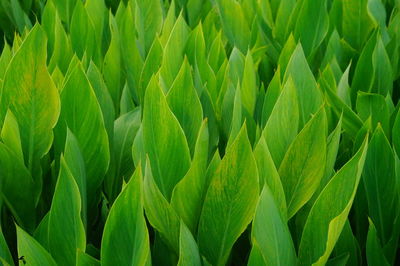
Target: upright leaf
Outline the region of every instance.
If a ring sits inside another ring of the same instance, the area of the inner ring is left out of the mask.
[[[299,103],[300,127],[301,129],[310,118],[310,115],[316,112],[322,103],[322,95],[318,88],[314,77],[310,69],[306,59],[301,45],[298,44],[291,57],[288,64],[284,77],[284,83],[288,80],[291,75],[294,85],[297,90],[297,92]]]
[[[201,253],[214,265],[225,265],[233,245],[237,239],[243,232],[252,219],[257,202],[257,197],[259,190],[257,168],[250,146],[245,125],[244,125],[236,138],[226,153],[212,179],[205,198],[199,224],[198,241]]]
[[[190,265],[195,266],[200,266],[202,265],[200,256],[196,241],[195,240],[189,229],[187,228],[183,222],[181,222],[180,227],[180,233],[179,242],[180,246],[179,251],[179,260],[177,265],[180,266]]]
[[[162,8],[160,0],[136,0],[136,4],[135,23],[138,33],[140,43],[142,47],[143,55],[147,54],[156,36],[161,30],[163,19]]]
[[[143,119],[143,135],[145,151],[148,155],[153,170],[154,180],[167,200],[169,201],[171,197],[172,191],[175,186],[188,170],[190,165],[190,153],[184,133],[177,119],[173,114],[168,106],[166,98],[157,81],[157,76],[153,76],[146,91]],[[175,156],[170,156],[172,151]]]
[[[56,130],[56,136],[55,145],[59,152],[63,149],[66,136],[66,127],[68,127],[78,140],[85,163],[87,180],[87,186],[88,204],[91,205],[97,190],[102,182],[109,163],[109,147],[107,133],[105,128],[101,109],[93,89],[86,76],[80,63],[71,70],[71,72],[67,80],[61,93],[61,101],[62,105],[60,118]]]
[[[36,266],[45,265],[53,266],[57,265],[56,263],[49,253],[31,236],[22,229],[16,225],[17,231],[17,236],[18,256],[22,256],[28,265]]]
[[[180,70],[167,95],[167,101],[171,110],[175,115],[184,131],[191,152],[193,155],[197,135],[201,125],[203,115],[201,103],[194,86],[189,63],[186,58],[185,58]]]
[[[75,265],[76,261],[76,255],[77,249],[85,250],[86,246],[86,239],[84,226],[81,219],[81,200],[79,192],[79,189],[71,172],[63,157],[61,157],[61,163],[60,170],[49,214],[48,229],[48,233],[49,249],[57,264],[62,265]]]
[[[329,19],[327,11],[327,0],[302,0],[301,6],[294,30],[294,37],[300,41],[304,49],[304,52],[307,57],[315,53],[317,49],[324,39],[328,31],[329,23]]]
[[[296,253],[289,229],[283,216],[282,216],[271,191],[268,186],[264,186],[263,190],[260,197],[253,223],[252,230],[252,240],[257,243],[261,253],[265,265],[296,265]]]
[[[180,223],[179,217],[172,207],[170,205],[157,186],[153,178],[152,169],[149,161],[147,158],[146,162],[146,166],[143,189],[144,205],[146,216],[153,228],[155,228],[161,235],[163,239],[170,249],[172,249],[177,255],[179,252],[179,245]]]
[[[395,173],[395,157],[390,144],[383,131],[382,127],[378,125],[371,139],[366,157],[363,175],[363,181],[368,202],[368,214],[376,228],[377,233],[383,244],[387,243],[393,234],[395,222],[399,213],[399,198],[397,186],[397,179]]]
[[[289,146],[298,133],[299,112],[296,88],[291,78],[289,78],[284,87],[274,107],[263,131],[263,135],[268,145],[269,150],[277,168],[279,167]]]
[[[203,122],[202,126],[198,134],[194,156],[189,170],[176,186],[172,195],[171,204],[191,232],[195,234],[197,230],[197,226],[201,212],[204,197],[208,187],[209,180],[206,179],[206,175],[208,156],[208,150],[209,134],[207,122]]]
[[[116,263],[120,265],[147,265],[150,254],[149,237],[143,211],[142,194],[142,176],[140,166],[135,172],[128,183],[115,201],[111,209],[105,224],[101,247],[101,262],[105,265],[112,265]]]
[[[15,117],[20,129],[21,139],[21,143],[24,154],[25,163],[30,171],[34,171],[38,173],[40,166],[39,161],[50,149],[53,138],[53,134],[52,130],[56,123],[60,112],[60,101],[58,92],[46,68],[46,38],[45,33],[40,26],[36,24],[24,41],[12,59],[7,69],[4,79],[0,101],[1,105],[0,114],[0,122],[3,123],[7,108],[11,110]]]
[[[346,220],[355,196],[364,164],[367,151],[367,139],[365,139],[363,145],[350,161],[345,164],[330,181],[321,193],[312,208],[308,216],[302,236],[299,249],[299,261],[300,265],[324,265],[327,261],[339,237]]]
[[[279,168],[279,173],[286,196],[288,211],[288,217],[289,219],[310,199],[317,188],[324,174],[326,161],[326,146],[327,124],[325,112],[322,107],[299,133],[290,146]]]

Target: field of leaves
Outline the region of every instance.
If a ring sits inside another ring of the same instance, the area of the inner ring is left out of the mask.
[[[400,0],[46,0],[0,0],[0,33],[3,37],[0,60],[0,265],[179,265],[184,266],[257,265],[399,265],[400,207],[400,23]]]

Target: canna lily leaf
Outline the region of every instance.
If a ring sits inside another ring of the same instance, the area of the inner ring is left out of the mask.
[[[143,189],[144,205],[146,216],[150,223],[161,235],[163,239],[170,249],[172,249],[177,255],[179,252],[179,245],[180,223],[179,217],[163,195],[157,186],[153,177],[152,170],[150,164],[150,162],[147,158],[146,162],[146,166]]]
[[[302,128],[310,118],[311,114],[316,112],[322,103],[322,95],[317,86],[317,84],[308,64],[303,51],[302,46],[298,44],[293,53],[291,57],[287,66],[285,74],[283,79],[285,84],[291,75],[294,85],[297,90],[298,99],[299,103],[300,124],[300,128]]]
[[[395,159],[393,151],[390,144],[383,131],[382,127],[378,125],[371,139],[369,146],[364,168],[363,179],[368,205],[368,213],[371,220],[376,227],[376,231],[383,245],[387,243],[391,237],[394,229],[393,226],[398,215],[398,208],[400,207],[398,203],[398,192],[396,184],[395,167]],[[385,173],[385,178],[382,178],[382,173]]]
[[[296,254],[294,246],[288,226],[277,205],[270,188],[266,185],[264,187],[260,197],[253,223],[252,230],[252,240],[257,243],[259,249],[265,265],[296,265]]]
[[[185,225],[182,221],[180,227],[180,234],[179,243],[180,241],[179,257],[178,266],[191,265],[196,266],[200,266],[202,265],[200,256],[196,241],[195,240],[190,231]]]
[[[108,216],[104,229],[101,248],[101,260],[102,264],[109,265],[116,263],[122,265],[146,265],[150,259],[150,254],[149,237],[143,212],[142,191],[142,174],[139,166],[128,183],[115,201]]]
[[[60,101],[58,92],[46,68],[46,38],[43,30],[37,23],[30,32],[12,59],[5,74],[0,101],[1,102],[0,117],[0,121],[4,121],[7,108],[11,110],[15,117],[20,129],[21,143],[24,154],[25,165],[32,172],[38,173],[40,168],[39,160],[49,151],[53,138],[52,128],[56,125],[60,110]],[[38,179],[36,173],[33,178]]]
[[[273,159],[278,169],[289,146],[292,142],[298,133],[299,113],[296,89],[292,79],[290,77],[285,84],[281,93],[274,107],[263,131],[263,136],[265,139]]]
[[[189,147],[193,155],[196,139],[196,137],[201,125],[203,115],[201,103],[199,99],[193,83],[190,66],[186,58],[185,58],[180,70],[166,97],[169,106],[181,125],[186,137]],[[191,108],[186,108],[191,105]]]
[[[22,229],[16,225],[17,231],[17,237],[18,255],[23,257],[27,264],[34,266],[45,265],[53,266],[57,265],[56,263],[49,253],[31,236]]]
[[[367,151],[367,137],[362,146],[349,162],[344,165],[330,181],[318,197],[309,214],[302,235],[299,250],[299,265],[308,265],[312,264],[319,265],[325,265],[334,246],[339,237],[345,223],[356,193],[357,188],[361,175]],[[335,199],[334,203],[331,199]]]
[[[105,128],[101,109],[94,92],[83,70],[82,66],[79,62],[71,72],[61,92],[61,101],[62,105],[60,118],[56,130],[56,147],[59,151],[63,148],[66,135],[66,127],[68,127],[75,136],[79,144],[85,163],[87,182],[88,208],[90,208],[93,203],[96,193],[96,191],[99,187],[107,170],[109,162],[109,147],[106,129]]]
[[[224,265],[228,258],[231,249],[234,243],[250,222],[254,214],[259,190],[257,168],[247,136],[245,124],[227,151],[212,179],[206,195],[199,223],[198,240],[200,251],[213,265]]]
[[[78,186],[68,166],[63,157],[61,157],[60,173],[59,174],[49,214],[48,227],[48,235],[49,249],[57,264],[62,265],[74,265],[76,262],[76,256],[77,248],[84,251],[86,246],[86,239],[84,226],[81,217],[81,199]]]
[[[193,159],[189,169],[186,174],[174,188],[171,201],[171,205],[179,215],[189,230],[194,234],[197,230],[197,226],[201,212],[204,197],[210,181],[205,178],[207,168],[209,135],[207,123],[208,122],[204,121],[199,131],[196,143],[196,146]]]
[[[304,50],[305,55],[308,57],[314,53],[324,39],[328,31],[329,24],[329,20],[327,10],[327,1],[323,0],[313,1],[315,0],[302,0],[301,6],[294,31],[294,37],[300,41]]]
[[[168,106],[165,96],[157,82],[157,76],[153,76],[146,91],[143,119],[143,137],[145,150],[148,155],[153,171],[154,180],[165,198],[169,201],[171,197],[172,191],[175,186],[183,177],[189,168],[190,164],[190,154],[184,133],[177,119],[173,114]],[[170,155],[173,150],[174,156]]]
[[[163,10],[160,1],[156,0],[150,0],[152,1],[144,0],[135,0],[136,4],[135,23],[137,31],[138,31],[139,41],[142,47],[143,53],[145,56],[151,48],[153,41],[157,35],[161,31],[163,18],[162,15]]]
[[[327,123],[324,108],[321,108],[299,133],[290,146],[279,168],[279,172],[286,197],[289,219],[310,199],[317,188],[324,174],[326,161],[326,139]]]

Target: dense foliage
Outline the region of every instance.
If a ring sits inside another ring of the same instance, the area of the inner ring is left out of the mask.
[[[137,0],[115,1],[93,0],[0,0],[0,27],[4,40],[0,62],[0,264],[7,265],[280,265],[393,265],[397,263],[400,228],[400,103],[400,0]]]

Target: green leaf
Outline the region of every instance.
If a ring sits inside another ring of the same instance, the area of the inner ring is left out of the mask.
[[[119,111],[119,106],[122,89],[121,80],[121,59],[120,34],[115,19],[110,10],[109,19],[109,24],[111,35],[111,41],[106,54],[105,55],[103,65],[103,73],[105,84],[106,84],[114,103],[114,107],[118,115]]]
[[[0,261],[5,265],[9,264],[10,265],[14,265],[12,256],[10,252],[9,248],[3,234],[1,227],[0,228]]]
[[[253,223],[252,230],[252,240],[256,242],[264,260],[265,265],[296,265],[296,254],[293,242],[285,219],[281,214],[280,210],[277,205],[273,195],[269,187],[265,185],[260,197]]]
[[[140,77],[143,66],[144,57],[141,56],[137,42],[136,36],[131,32],[135,32],[134,16],[133,11],[128,6],[122,16],[122,20],[119,24],[120,30],[121,56],[122,62],[128,85],[129,91],[133,98],[136,103],[139,103],[140,100],[139,95],[139,85]],[[134,43],[137,45],[132,45]]]
[[[156,39],[157,34],[161,31],[163,19],[161,2],[158,0],[136,0],[136,5],[135,22],[136,28],[138,32],[138,38],[143,50],[143,54],[146,55],[148,51],[149,51],[154,39]]]
[[[139,108],[134,110],[121,116],[114,122],[113,153],[114,159],[110,165],[109,171],[105,179],[105,190],[108,194],[109,200],[115,199],[121,189],[123,180],[128,178],[133,172],[134,168],[131,151],[132,145],[141,124],[141,113]]]
[[[60,102],[58,92],[46,68],[46,38],[45,33],[40,26],[36,24],[24,41],[21,46],[12,59],[7,69],[4,79],[0,101],[1,105],[0,114],[0,122],[4,121],[7,108],[11,110],[15,117],[20,129],[22,150],[23,148],[25,163],[30,171],[35,171],[35,173],[39,173],[39,161],[50,149],[53,138],[53,134],[52,130],[56,123],[60,112]],[[39,175],[35,174],[34,178]]]
[[[86,246],[86,239],[84,226],[81,219],[81,199],[79,193],[79,189],[69,167],[62,156],[61,159],[60,172],[59,174],[49,214],[48,229],[48,233],[49,249],[57,264],[62,265],[75,265],[76,261],[76,255],[77,249],[85,250]]]
[[[190,168],[186,174],[174,188],[171,201],[172,206],[193,234],[197,232],[197,227],[205,194],[207,190],[209,182],[205,177],[207,168],[208,154],[208,146],[209,138],[208,125],[206,121],[204,121],[198,135],[193,159]]]
[[[18,254],[19,257],[23,256],[24,259],[28,265],[36,266],[45,265],[53,266],[57,265],[56,263],[49,253],[31,236],[22,229],[16,225],[17,234],[17,238]]]
[[[344,39],[354,48],[360,51],[368,37],[370,32],[374,28],[372,22],[368,15],[367,10],[367,4],[368,0],[355,0],[353,1],[342,1],[343,11],[342,30]]]
[[[260,187],[266,185],[270,188],[274,198],[277,206],[282,216],[285,221],[287,220],[287,209],[285,195],[281,181],[280,177],[274,163],[266,142],[264,138],[260,138],[260,139],[254,150],[254,154],[257,165],[259,177],[259,181]]]
[[[117,264],[122,265],[145,265],[150,258],[150,254],[149,237],[143,212],[142,193],[142,176],[140,166],[135,172],[128,183],[115,201],[107,218],[104,229],[101,246],[101,262],[107,265]]]
[[[369,146],[364,168],[363,179],[366,195],[368,202],[368,214],[374,224],[377,228],[378,235],[382,241],[383,244],[386,244],[392,236],[396,219],[398,215],[399,200],[396,182],[397,179],[395,173],[395,159],[393,151],[390,144],[383,131],[382,127],[378,125],[371,139]]]
[[[258,86],[256,82],[256,69],[253,60],[253,58],[250,51],[248,51],[246,56],[244,65],[242,82],[240,87],[241,93],[242,104],[244,108],[245,114],[250,117],[252,117],[254,113],[255,109],[257,96],[258,92]]]
[[[78,249],[77,252],[77,259],[76,266],[100,266],[100,261],[98,260]]]
[[[190,164],[190,153],[184,133],[177,119],[173,114],[168,106],[167,101],[157,81],[158,76],[153,76],[146,91],[143,119],[143,137],[145,150],[148,155],[153,170],[154,180],[161,191],[168,201],[170,200],[173,188],[183,177],[189,168]],[[173,150],[174,156],[170,155]]]
[[[52,1],[57,9],[58,13],[61,14],[61,18],[63,22],[67,25],[69,25],[69,24],[72,14],[74,7],[77,1],[78,0],[54,0]]]
[[[81,201],[81,214],[83,223],[86,229],[87,221],[87,187],[86,183],[87,181],[86,170],[84,161],[80,147],[78,141],[73,133],[67,128],[67,134],[65,146],[64,151],[64,158],[79,189]]]
[[[299,249],[299,259],[300,265],[324,265],[327,261],[339,237],[345,223],[356,193],[358,185],[364,164],[367,151],[367,137],[362,146],[349,162],[344,165],[330,181],[323,190],[313,206],[308,216],[303,232]]]
[[[386,258],[385,257],[383,249],[379,239],[377,231],[371,219],[369,219],[369,226],[367,238],[366,249],[366,254],[368,265],[375,266],[381,265],[382,266],[386,266],[390,265]]]
[[[244,13],[241,6],[239,2],[235,0],[234,1],[226,0],[215,0],[219,13],[223,30],[225,34],[230,42],[232,46],[236,46],[240,49],[242,53],[246,53],[249,48],[250,40],[250,27],[247,22],[245,18]]]
[[[16,155],[21,162],[24,160],[22,146],[21,147],[21,142],[20,131],[18,123],[13,113],[9,110],[8,110],[6,114],[3,126],[1,130],[1,139],[4,144]]]
[[[144,101],[145,93],[147,87],[152,77],[158,70],[160,66],[162,61],[163,49],[160,42],[158,38],[155,38],[150,50],[144,62],[143,68],[140,77],[138,94],[140,103],[143,105]]]
[[[273,30],[274,36],[279,40],[282,45],[284,44],[287,38],[289,32],[288,31],[288,26],[291,14],[292,14],[294,9],[295,9],[296,4],[296,0],[281,0],[278,9],[276,16],[275,26]]]
[[[101,108],[96,98],[94,91],[87,78],[80,63],[78,63],[71,71],[61,93],[61,101],[62,105],[60,118],[55,131],[56,136],[55,143],[56,148],[60,151],[63,149],[67,130],[67,126],[75,136],[79,144],[85,163],[87,182],[88,208],[90,208],[95,196],[97,190],[101,184],[104,176],[108,168],[110,155],[109,154],[109,146],[107,134],[104,124]]]
[[[322,103],[322,95],[318,88],[314,77],[310,69],[304,54],[301,44],[298,44],[291,57],[288,64],[284,77],[284,84],[288,80],[291,75],[294,85],[297,90],[299,104],[300,124],[300,128],[302,128],[310,118],[310,115],[316,112]]]
[[[185,134],[191,152],[193,155],[197,135],[201,125],[203,116],[202,107],[193,83],[190,66],[185,56],[184,61],[174,82],[166,97],[169,106],[179,122]]]
[[[385,133],[389,136],[389,124],[390,116],[388,108],[384,97],[378,94],[372,93],[367,93],[359,92],[357,97],[356,108],[359,116],[364,122],[371,116],[372,129],[375,129],[379,122],[383,127]]]
[[[259,190],[257,168],[247,135],[245,124],[236,138],[227,151],[212,179],[206,195],[199,223],[198,241],[201,253],[214,265],[225,265],[233,245],[237,239],[243,232],[252,219],[256,207]]]
[[[92,57],[93,53],[95,47],[97,47],[96,42],[95,31],[91,20],[90,19],[82,1],[75,1],[76,3],[72,14],[72,18],[70,24],[70,36],[71,42],[73,49],[76,53],[79,58],[82,58],[85,53],[90,58]]]
[[[170,205],[157,186],[153,178],[152,170],[150,164],[150,162],[147,158],[146,162],[146,166],[143,189],[144,205],[146,216],[152,227],[158,231],[161,235],[166,244],[177,254],[179,253],[179,244],[180,224],[180,220],[178,215]]]
[[[382,39],[379,34],[375,48],[372,54],[372,63],[374,70],[374,81],[372,85],[372,91],[380,94],[386,97],[387,94],[392,92],[393,86],[393,76],[391,64],[390,60],[384,45]]]
[[[109,139],[112,139],[113,135],[113,131],[115,115],[115,112],[112,99],[110,94],[103,79],[102,74],[95,64],[91,60],[86,74],[89,81],[92,87],[100,106],[102,113],[105,127],[107,131]]]
[[[173,83],[179,72],[184,59],[184,55],[185,47],[187,40],[189,36],[189,29],[182,14],[180,14],[175,23],[173,27],[165,45],[164,50],[160,72],[162,79],[163,88],[165,92],[169,91]]]
[[[320,45],[324,39],[328,31],[329,23],[329,19],[327,11],[327,0],[303,0],[301,6],[294,30],[294,37],[300,41],[304,49],[304,54],[308,57],[313,54]]]
[[[180,224],[180,231],[179,244],[180,242],[179,251],[179,260],[177,265],[180,266],[190,265],[195,266],[200,266],[202,265],[200,256],[197,244],[193,236],[190,231],[185,225],[182,221]]]
[[[314,116],[299,133],[290,146],[279,168],[279,172],[286,197],[289,219],[310,199],[317,188],[324,174],[326,161],[326,146],[327,124],[325,112],[323,106]]]
[[[280,95],[279,96],[263,131],[263,137],[266,141],[272,157],[278,169],[289,146],[298,133],[299,115],[298,96],[297,98],[296,88],[291,77],[285,84]]]

